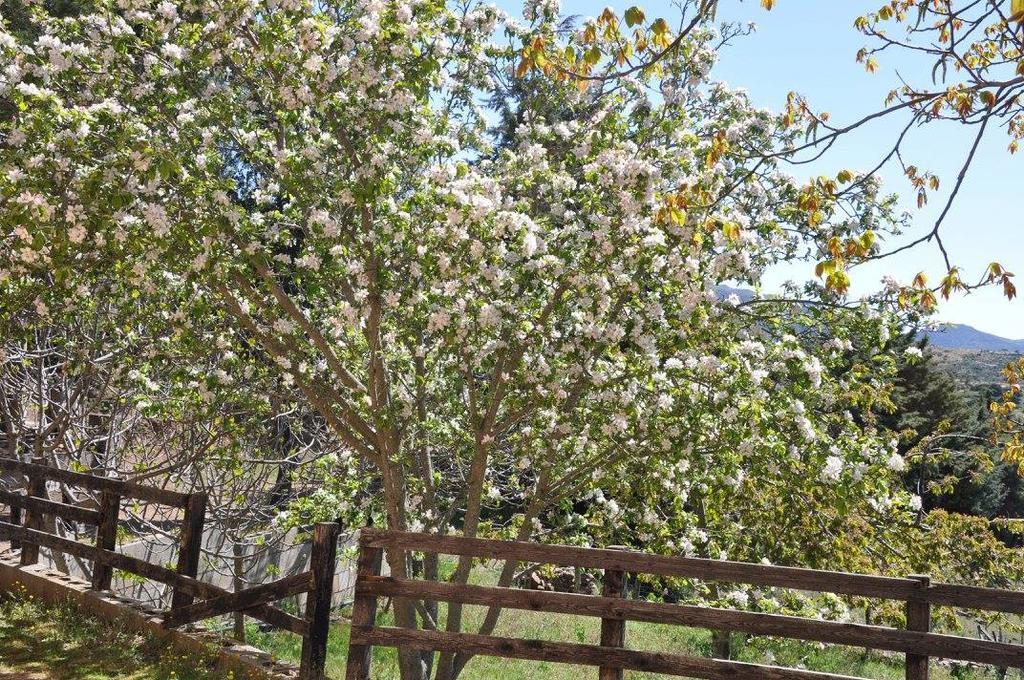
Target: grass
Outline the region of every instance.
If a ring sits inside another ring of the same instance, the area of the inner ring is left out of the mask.
[[[211,680],[224,677],[207,670],[215,656],[204,658],[184,656],[152,638],[130,632],[117,625],[96,619],[80,611],[70,604],[49,606],[22,594],[17,597],[0,598],[0,680],[104,680],[114,678],[121,680]]]

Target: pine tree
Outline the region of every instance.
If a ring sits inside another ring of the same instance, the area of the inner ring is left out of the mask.
[[[991,396],[982,389],[973,389],[961,384],[947,371],[940,366],[926,338],[919,338],[911,331],[892,340],[899,356],[905,357],[899,367],[892,398],[895,408],[879,418],[880,424],[899,435],[898,451],[908,462],[905,480],[908,489],[921,496],[925,509],[939,508],[952,512],[995,518],[1018,518],[1024,516],[1024,483],[1016,467],[1000,462],[997,452],[989,447],[990,422],[987,406]],[[1009,544],[1020,545],[1020,538],[1002,530],[999,537]],[[921,355],[918,359],[912,348],[920,349]]]

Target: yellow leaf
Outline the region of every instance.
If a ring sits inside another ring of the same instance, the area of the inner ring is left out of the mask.
[[[958,269],[955,267],[948,272],[947,276],[943,279],[941,287],[941,292],[944,299],[949,300],[953,292],[959,290],[963,289],[963,284],[960,278]]]
[[[645,15],[641,8],[634,6],[626,10],[625,15],[627,26],[630,27],[643,23],[645,19]]]
[[[761,6],[765,9],[769,11],[773,9],[774,5],[774,0],[761,0]]]
[[[844,294],[848,291],[850,284],[850,277],[845,271],[836,271],[828,276],[826,280],[826,288],[840,294]]]
[[[921,306],[926,310],[934,310],[937,306],[937,301],[934,295],[929,289],[923,292],[921,299]]]
[[[815,271],[816,276],[820,278],[824,276],[830,275],[836,271],[836,262],[831,260],[819,262],[816,266]]]
[[[521,61],[516,70],[516,78],[523,78],[529,70],[531,68],[532,62],[525,57]]]

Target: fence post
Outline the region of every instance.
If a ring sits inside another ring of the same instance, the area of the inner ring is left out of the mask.
[[[198,568],[202,549],[203,533],[207,497],[206,493],[193,493],[188,495],[184,510],[180,540],[178,564],[176,569],[177,573],[194,578],[198,576]],[[192,603],[193,597],[182,591],[176,589],[173,594],[171,608],[175,609]]]
[[[625,643],[626,621],[622,619],[601,618],[601,626],[600,645],[604,647],[623,648]],[[625,574],[622,570],[605,569],[602,588],[602,597],[618,598],[622,596],[625,578]],[[623,680],[625,672],[622,668],[603,666],[599,670],[599,680]],[[608,546],[613,550],[625,550],[625,546]]]
[[[368,577],[380,575],[383,557],[383,549],[370,547],[361,541],[357,567],[357,589],[352,611],[351,629],[371,627],[376,623],[377,597],[373,595],[365,595],[358,592],[358,584]],[[346,680],[369,680],[371,671],[372,647],[368,645],[356,645],[350,643],[347,660]]]
[[[306,620],[309,630],[303,640],[301,653],[300,680],[324,680],[331,607],[336,559],[337,538],[339,531],[339,525],[335,523],[319,523],[314,530],[310,562],[310,571],[312,575],[312,590],[307,594],[306,605]]]
[[[27,495],[46,499],[46,478],[37,474],[28,474]],[[24,566],[37,564],[39,556],[39,546],[24,540],[21,545],[20,565]],[[39,531],[43,529],[43,513],[30,509],[25,512],[26,519],[25,527]],[[45,465],[45,460],[40,458],[34,458],[32,462],[41,465]]]
[[[906,605],[907,631],[930,632],[930,604],[927,598],[927,591],[930,585],[930,577],[923,575],[915,575],[908,577],[918,582],[921,590],[920,598],[909,598]],[[906,654],[906,680],[929,680],[929,657],[915,654]]]
[[[102,491],[99,508],[100,518],[97,529],[96,547],[112,551],[116,549],[116,542],[120,503],[120,496],[109,491]],[[93,590],[110,590],[113,571],[110,566],[96,562],[93,566],[91,586]]]

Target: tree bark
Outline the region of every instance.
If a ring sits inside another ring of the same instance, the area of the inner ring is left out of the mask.
[[[244,547],[239,538],[236,537],[232,542],[233,564],[233,591],[237,593],[244,589],[244,578],[245,574],[244,565]],[[245,616],[243,612],[237,610],[233,615],[233,636],[238,642],[246,643]]]
[[[532,534],[533,519],[540,513],[544,503],[535,497],[534,502],[529,506],[524,514],[524,520],[517,533],[516,541],[528,541]],[[451,668],[445,676],[440,675],[446,671],[439,665],[435,680],[456,680],[472,657],[466,654],[459,654],[453,656]],[[484,621],[477,632],[482,635],[490,635],[494,630],[499,620],[502,608],[497,606],[493,606],[488,608]],[[497,583],[497,587],[510,587],[519,562],[507,559],[504,564]],[[542,487],[547,483],[543,482]]]
[[[721,631],[717,630],[712,632],[712,658],[727,660],[731,658],[731,635],[729,631]]]

